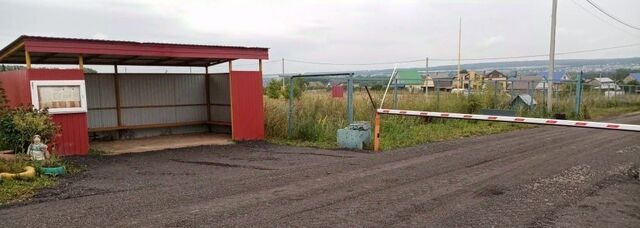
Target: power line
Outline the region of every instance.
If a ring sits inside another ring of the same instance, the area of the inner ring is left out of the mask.
[[[410,63],[419,62],[423,62],[424,60],[425,59],[413,60],[405,60],[389,62],[382,62],[362,63],[340,63],[320,62],[301,60],[289,59],[285,59],[286,61],[300,63],[308,64],[323,65],[380,65],[395,64]]]
[[[279,60],[273,60],[265,61],[262,63],[263,65],[268,64],[281,62],[283,60],[277,59]],[[234,66],[248,66],[257,65],[260,63],[248,63],[244,64],[234,64]]]
[[[578,6],[584,11],[590,14],[599,20],[607,24],[612,25],[610,26],[618,30],[633,36],[640,38],[640,36],[639,35],[626,30],[621,28],[618,26],[607,20],[606,20],[600,16],[589,10],[584,6],[580,4],[575,0],[571,0],[574,4]]]
[[[303,60],[291,59],[285,59],[285,61],[292,62],[308,64],[319,65],[356,66],[381,65],[408,63],[422,62],[426,61],[424,59],[408,60],[392,61],[382,62],[360,63],[345,63],[323,62]],[[472,61],[495,60],[520,59],[524,58],[547,57],[549,54],[536,54],[532,55],[511,56],[497,57],[468,58],[460,59],[463,61]],[[631,44],[608,47],[592,49],[581,50],[564,52],[557,52],[556,55],[564,55],[584,53],[601,51],[608,50],[631,47],[640,46],[640,43],[634,43],[636,44]],[[457,61],[457,58],[429,58],[429,61]]]
[[[589,4],[596,8],[597,10],[611,18],[622,24],[626,26],[640,31],[640,27],[635,26],[623,21],[622,20],[606,11],[596,4],[590,0],[586,0]]]

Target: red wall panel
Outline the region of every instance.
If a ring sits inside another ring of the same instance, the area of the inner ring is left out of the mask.
[[[262,76],[261,72],[253,71],[234,71],[230,72],[231,100],[232,139],[240,141],[247,140],[265,140],[264,119]]]
[[[54,147],[59,155],[87,155],[89,150],[88,130],[87,117],[86,113],[76,113],[74,114],[63,114],[53,115],[53,121],[60,125],[61,129],[59,134],[54,141]]]
[[[89,150],[87,113],[73,113],[71,114],[54,114],[52,118],[55,122],[61,126],[61,130],[59,135],[54,142],[56,150],[60,155],[87,155]],[[27,74],[29,81],[34,80],[84,80],[84,74],[82,70],[78,69],[30,69]],[[30,83],[27,83],[26,89],[28,91],[28,103],[31,104],[30,89]]]
[[[332,97],[339,98],[343,97],[344,91],[344,90],[342,85],[333,85],[332,88]]]
[[[78,69],[29,69],[28,72],[29,80],[84,80],[84,74],[82,70]]]
[[[0,79],[1,85],[5,90],[6,95],[8,100],[8,106],[13,107],[24,105],[30,105],[31,103],[29,85],[27,77],[27,70],[18,70],[14,71],[10,71],[0,72]]]

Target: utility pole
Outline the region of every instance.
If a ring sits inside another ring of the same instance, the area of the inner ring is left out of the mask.
[[[461,16],[459,19],[459,25],[458,44],[458,55],[457,74],[459,82],[459,88],[464,88],[463,81],[463,80],[460,73],[461,69],[460,61],[461,57]]]
[[[428,87],[426,83],[427,81],[429,70],[429,59],[430,58],[426,57],[425,62],[425,83],[423,83],[425,87],[425,96],[429,95],[428,94]]]
[[[553,104],[552,100],[553,94],[553,82],[555,55],[555,44],[556,28],[557,0],[552,0],[552,9],[551,32],[550,44],[549,63],[549,68],[547,76],[547,82],[548,86],[547,87],[547,112],[552,115],[552,110]]]
[[[285,61],[283,57],[281,61],[282,67],[282,79],[283,77],[282,84],[283,82],[282,86],[283,91],[286,88],[285,83]]]

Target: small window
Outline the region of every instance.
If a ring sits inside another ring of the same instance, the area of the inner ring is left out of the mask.
[[[33,103],[34,108],[41,109],[48,108],[50,113],[54,114],[73,113],[82,113],[87,112],[86,98],[85,85],[83,80],[51,80],[49,81],[31,81],[32,105]]]

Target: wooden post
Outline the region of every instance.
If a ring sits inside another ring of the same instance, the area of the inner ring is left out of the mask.
[[[229,72],[228,76],[229,84],[229,103],[230,113],[231,127],[230,125],[231,130],[231,134],[232,140],[234,139],[233,134],[233,127],[234,129],[233,122],[233,115],[234,117],[233,108],[233,102],[232,95],[233,97],[232,88],[233,90],[232,83],[232,71],[233,69],[232,60],[229,60],[228,63]]]
[[[27,51],[25,51],[25,55],[26,67],[27,69],[31,69],[31,60],[30,53]]]
[[[210,76],[208,71],[208,67],[209,66],[205,67],[205,87],[206,101],[207,121],[209,122],[207,125],[209,132],[211,132],[212,131],[211,126],[209,123],[212,121],[211,114],[211,110],[210,91]]]
[[[259,59],[258,62],[259,67],[259,71],[262,75],[263,68],[262,61],[262,59]]]
[[[375,119],[374,134],[374,152],[378,152],[380,149],[380,130],[381,118],[380,114],[376,111]]]
[[[79,65],[79,69],[84,70],[84,63],[83,56],[81,55],[78,56]]]
[[[114,64],[114,84],[115,100],[116,110],[117,126],[118,128],[122,127],[121,108],[120,91],[118,71],[118,66]],[[118,137],[120,140],[122,133],[119,129],[118,133]]]

